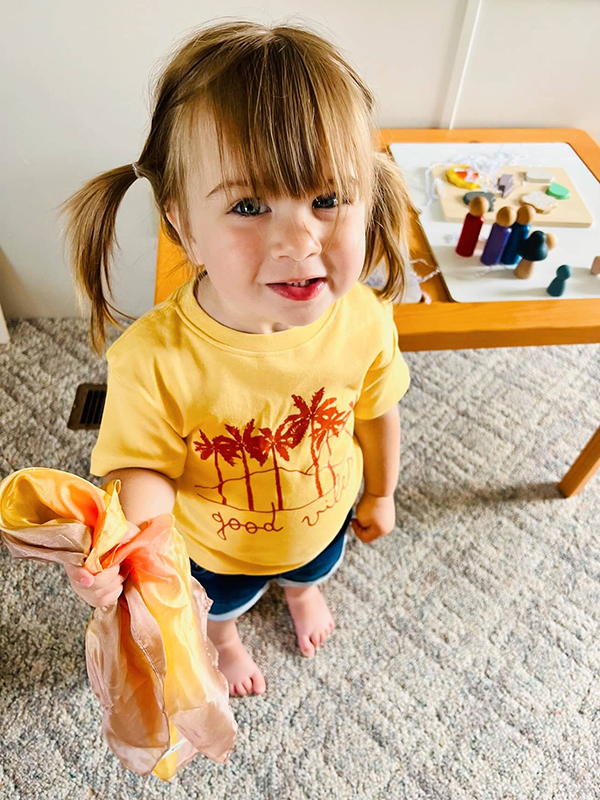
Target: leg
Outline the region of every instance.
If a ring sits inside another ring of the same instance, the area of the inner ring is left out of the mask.
[[[227,678],[229,685],[229,692],[231,696],[243,696],[254,693],[261,694],[265,692],[266,686],[264,677],[239,638],[235,618],[221,622],[208,619],[207,624],[207,634],[216,647],[219,654],[219,669]]]
[[[218,669],[227,677],[230,696],[243,696],[254,693],[262,694],[266,688],[264,677],[239,638],[236,623],[237,618],[256,603],[268,588],[270,579],[259,576],[229,575],[216,574],[200,567],[191,560],[191,574],[204,588],[212,602],[207,621],[207,634],[217,649],[219,656]]]
[[[326,581],[339,567],[343,559],[346,541],[345,532],[352,516],[351,509],[341,529],[334,539],[317,557],[307,564],[295,570],[281,574],[277,579],[277,583],[283,587],[288,605],[294,624],[300,649],[303,655],[310,657],[314,656],[317,648],[324,643],[335,627],[334,620],[318,585]]]
[[[575,495],[579,493],[594,474],[600,466],[600,428],[599,428],[575,461],[559,485],[559,490],[567,497]]]
[[[285,596],[294,624],[300,649],[304,656],[311,657],[315,655],[316,648],[323,644],[335,627],[335,623],[319,587],[313,584],[304,587],[284,586]]]

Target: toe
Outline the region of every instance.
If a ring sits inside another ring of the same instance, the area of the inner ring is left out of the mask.
[[[302,635],[299,639],[299,643],[301,651],[305,656],[310,657],[315,654],[315,648],[308,635]]]
[[[244,686],[243,683],[237,683],[239,684],[235,684],[236,694],[239,696],[244,696],[248,693]]]
[[[246,678],[242,681],[242,685],[248,694],[252,692],[252,678],[249,676],[250,677]]]
[[[264,677],[260,674],[255,674],[252,678],[253,687],[256,694],[261,694],[265,692],[266,688],[266,683]]]

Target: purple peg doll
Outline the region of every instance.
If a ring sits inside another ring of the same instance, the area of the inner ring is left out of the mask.
[[[492,227],[491,231],[480,259],[483,264],[490,266],[499,263],[500,258],[510,234],[511,228],[516,219],[516,211],[508,206],[500,208],[496,216],[496,220]]]

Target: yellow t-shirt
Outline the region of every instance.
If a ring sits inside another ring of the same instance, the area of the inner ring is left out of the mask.
[[[156,471],[176,480],[177,495],[173,513],[191,558],[208,571],[227,574],[272,574],[294,569],[310,561],[334,539],[359,492],[363,467],[362,451],[354,434],[354,417],[367,420],[384,414],[399,401],[409,387],[409,371],[399,351],[391,301],[381,301],[370,287],[358,283],[313,323],[270,334],[254,334],[230,329],[209,316],[195,300],[193,278],[132,324],[108,350],[108,389],[100,432],[91,460],[91,473],[100,477],[115,469],[139,467]]]

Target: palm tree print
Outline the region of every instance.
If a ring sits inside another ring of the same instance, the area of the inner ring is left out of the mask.
[[[346,423],[352,412],[354,402],[350,402],[350,411],[340,412],[335,405],[336,398],[322,399],[326,388],[322,387],[312,395],[310,405],[299,395],[291,395],[298,412],[290,415],[274,430],[269,427],[262,427],[255,431],[255,419],[250,420],[243,429],[229,424],[223,424],[229,435],[220,434],[211,439],[199,428],[200,440],[193,440],[194,447],[204,461],[213,457],[218,479],[218,489],[223,505],[227,504],[223,489],[224,480],[220,465],[219,457],[232,467],[238,461],[242,461],[249,510],[255,510],[251,481],[252,477],[250,461],[254,460],[262,467],[270,456],[273,462],[277,500],[276,510],[284,510],[284,501],[282,488],[280,460],[290,462],[290,452],[299,446],[308,431],[310,438],[310,456],[315,470],[314,477],[318,498],[323,496],[319,459],[324,445],[327,444],[329,455],[327,466],[331,473],[334,494],[338,478],[331,463],[332,450],[329,441],[332,437],[337,437],[344,431]]]
[[[234,459],[236,455],[236,445],[234,441],[222,435],[218,435],[211,441],[200,428],[199,433],[203,441],[194,441],[195,450],[200,453],[201,458],[205,460],[214,455],[215,466],[219,480],[218,490],[222,498],[222,504],[226,504],[226,500],[222,490],[223,483],[223,479],[218,460],[219,454],[228,463],[233,466],[235,462]]]
[[[253,418],[245,427],[242,435],[238,428],[225,423],[225,427],[232,437],[230,441],[232,441],[236,448],[236,455],[242,459],[243,464],[248,500],[249,510],[254,510],[254,502],[251,485],[251,478],[246,454],[258,462],[261,467],[269,457],[269,447],[267,439],[263,434],[252,436],[255,421]]]
[[[332,435],[337,436],[343,428],[350,412],[344,415],[333,405],[335,398],[329,398],[321,403],[324,392],[324,386],[312,396],[310,408],[300,395],[292,395],[295,404],[299,410],[299,414],[289,416],[287,420],[303,420],[311,430],[311,455],[315,471],[315,480],[318,496],[322,497],[323,493],[319,470],[319,458],[323,445]],[[335,485],[336,476],[330,463],[328,464]]]
[[[297,447],[304,435],[305,427],[300,425],[292,424],[288,423],[289,417],[278,428],[274,434],[270,428],[259,428],[260,432],[264,435],[270,448],[273,461],[275,475],[278,505],[277,510],[283,510],[283,498],[282,494],[279,467],[276,454],[278,453],[284,460],[289,461],[289,450]]]

